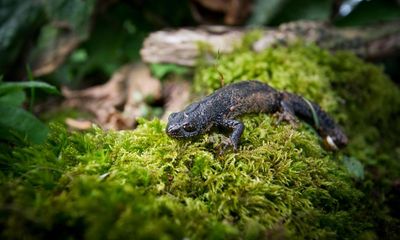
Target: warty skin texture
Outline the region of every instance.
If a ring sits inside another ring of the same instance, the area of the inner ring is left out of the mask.
[[[278,121],[287,121],[293,124],[296,122],[296,117],[312,125],[323,139],[324,145],[328,150],[337,150],[346,146],[348,139],[340,126],[335,123],[333,119],[316,104],[292,93],[278,91],[266,84],[255,80],[243,81],[225,86],[199,101],[193,103],[180,112],[172,113],[169,117],[166,132],[169,136],[176,138],[187,138],[196,136],[209,131],[213,128],[222,129],[231,131],[228,142],[224,145],[231,145],[237,151],[240,138],[244,129],[244,124],[234,118],[241,115],[251,113],[266,113],[270,114],[275,113],[279,116]]]

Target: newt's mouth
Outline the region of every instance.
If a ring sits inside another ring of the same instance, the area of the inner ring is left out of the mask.
[[[180,128],[175,126],[167,126],[166,131],[167,135],[168,135],[175,138],[183,137],[181,133]]]
[[[166,131],[167,135],[174,138],[186,138],[193,137],[199,134],[198,133],[197,131],[190,132],[186,131],[181,127],[179,126],[167,126]]]

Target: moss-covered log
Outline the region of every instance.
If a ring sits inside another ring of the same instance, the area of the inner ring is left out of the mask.
[[[362,28],[358,27],[336,28],[325,23],[313,21],[297,21],[282,24],[277,28],[268,28],[258,29],[258,38],[254,39],[250,42],[251,50],[258,52],[281,45],[291,44],[297,41],[301,40],[305,42],[315,44],[322,48],[332,51],[345,50],[350,51],[365,59],[378,59],[397,54],[400,47],[400,26],[399,21],[388,22],[377,24]],[[201,53],[198,47],[199,42],[216,52],[227,53],[233,52],[244,36],[251,34],[254,29],[236,27],[210,26],[195,28],[184,28],[173,30],[164,30],[155,32],[151,34],[145,39],[141,52],[142,60],[148,63],[172,63],[187,66],[195,66]]]

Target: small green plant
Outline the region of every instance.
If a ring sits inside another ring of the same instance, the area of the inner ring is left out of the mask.
[[[58,91],[55,87],[44,82],[34,81],[30,73],[29,81],[23,82],[3,82],[1,77],[0,80],[0,112],[2,116],[0,118],[0,139],[13,142],[24,141],[35,143],[41,143],[46,139],[48,132],[47,126],[38,119],[30,112],[26,111],[23,106],[27,99],[25,90],[30,89],[30,102],[29,104],[31,112],[35,93],[34,90],[38,88],[51,93],[58,93]]]

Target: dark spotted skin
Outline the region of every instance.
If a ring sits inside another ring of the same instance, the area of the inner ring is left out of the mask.
[[[225,86],[199,101],[193,103],[180,112],[172,113],[169,117],[166,131],[169,136],[176,138],[186,138],[196,136],[209,131],[213,128],[231,130],[229,140],[225,145],[232,145],[235,151],[237,149],[239,141],[244,129],[243,123],[235,119],[239,116],[248,113],[276,113],[279,117],[278,121],[287,121],[294,124],[297,117],[314,126],[320,135],[324,140],[328,149],[336,149],[344,147],[347,143],[347,138],[340,127],[316,104],[292,93],[278,91],[266,84],[253,80],[251,81],[243,81]],[[317,123],[313,116],[313,109],[318,119]]]

